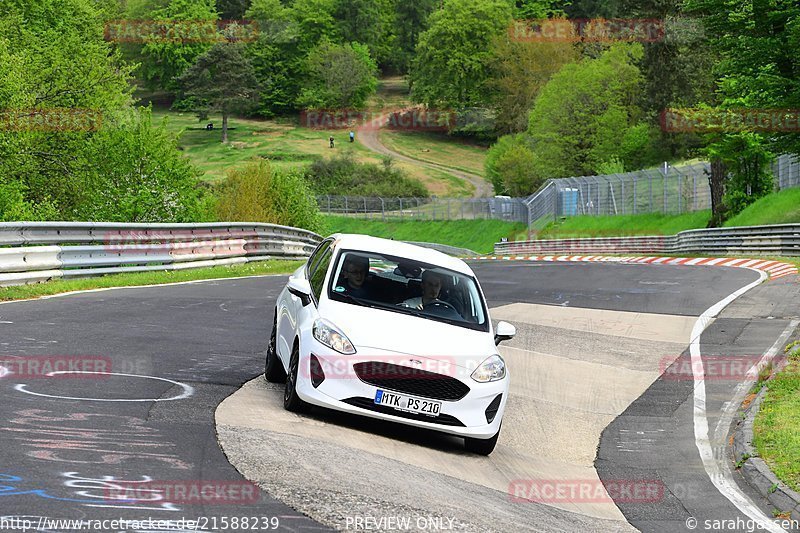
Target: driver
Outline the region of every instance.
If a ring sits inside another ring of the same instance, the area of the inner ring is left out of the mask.
[[[365,256],[349,253],[345,258],[342,269],[341,278],[344,285],[336,288],[346,293],[357,298],[369,298],[369,291],[365,283],[369,269],[369,259]]]
[[[417,309],[422,309],[424,305],[437,300],[442,287],[442,279],[439,274],[431,270],[427,270],[422,273],[422,296],[409,299],[401,303],[401,305]]]

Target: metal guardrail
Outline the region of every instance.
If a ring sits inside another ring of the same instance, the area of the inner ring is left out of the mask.
[[[88,222],[12,222],[0,224],[0,286],[39,282],[57,278],[84,277],[115,273],[161,270],[174,270],[243,263],[271,259],[303,259],[309,256],[322,237],[310,231],[278,225],[253,223],[163,224],[94,223]]]
[[[735,254],[789,256],[800,256],[800,223],[780,225],[756,226],[687,230],[672,236],[641,236],[625,237],[520,241],[495,244],[495,255],[536,254],[551,252],[555,253],[606,254],[648,253],[659,254],[719,254],[728,255]]]

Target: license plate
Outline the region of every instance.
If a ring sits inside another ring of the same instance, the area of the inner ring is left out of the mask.
[[[374,403],[378,405],[387,406],[397,410],[427,415],[432,417],[436,417],[440,414],[441,402],[422,399],[407,396],[388,391],[378,390],[375,396]]]

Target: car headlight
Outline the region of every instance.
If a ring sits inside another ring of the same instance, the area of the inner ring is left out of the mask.
[[[481,363],[477,369],[472,373],[471,378],[478,382],[485,383],[500,380],[506,376],[505,361],[498,355],[492,355]]]
[[[346,335],[329,322],[323,319],[317,319],[314,323],[312,328],[314,339],[340,353],[349,355],[357,352],[353,345]]]

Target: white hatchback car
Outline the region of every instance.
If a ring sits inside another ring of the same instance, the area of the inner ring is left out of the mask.
[[[360,235],[336,234],[322,241],[305,265],[293,273],[277,300],[275,318],[266,359],[265,376],[270,382],[285,382],[284,407],[291,411],[304,411],[313,405],[435,430],[464,437],[467,450],[488,456],[496,446],[509,389],[509,374],[495,345],[514,336],[516,328],[502,321],[493,329],[482,292],[472,271],[463,261],[440,252],[395,241]]]

